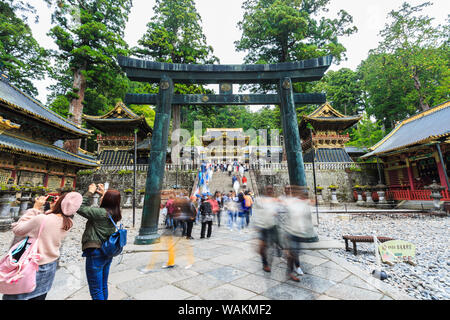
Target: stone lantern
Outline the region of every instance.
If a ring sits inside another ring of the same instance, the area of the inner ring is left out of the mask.
[[[357,198],[356,205],[361,206],[365,205],[365,202],[363,201],[362,194],[363,190],[363,186],[357,185],[356,184],[353,188],[354,192],[355,190],[357,194]]]
[[[370,207],[375,205],[375,203],[372,198],[372,195],[373,187],[368,185],[364,187],[366,188],[365,189],[366,199],[365,206]]]
[[[331,185],[327,188],[330,190],[331,196],[330,204],[336,205],[340,203],[339,202],[337,198],[337,192],[338,186],[334,185]]]
[[[441,191],[445,189],[446,188],[442,186],[438,184],[437,184],[435,180],[432,181],[434,182],[430,185],[423,188],[431,190],[431,197],[433,200],[433,207],[432,212],[434,213],[441,214],[445,214],[445,212],[441,209],[440,200],[442,198]]]
[[[378,200],[378,205],[386,205],[387,203],[385,196],[387,188],[387,186],[381,183],[378,183],[374,188],[376,191],[378,195],[379,201]]]
[[[32,189],[31,185],[27,184],[26,185],[21,187],[21,196],[19,199],[20,203],[19,212],[19,219],[25,212],[25,211],[31,207],[32,199]]]
[[[16,199],[16,193],[21,190],[10,181],[9,180],[7,185],[0,185],[0,231],[6,231],[10,229],[11,225],[14,221],[12,215],[11,205]]]

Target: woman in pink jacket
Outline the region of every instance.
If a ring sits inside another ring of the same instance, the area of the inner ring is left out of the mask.
[[[37,198],[33,208],[27,210],[17,223],[13,224],[13,231],[15,236],[22,237],[27,236],[37,238],[42,223],[45,223],[39,239],[38,248],[38,253],[40,254],[39,265],[39,269],[36,275],[36,287],[34,291],[29,293],[14,295],[3,295],[3,300],[45,300],[47,294],[52,286],[56,271],[57,265],[57,261],[60,255],[60,248],[62,241],[66,236],[73,224],[72,220],[73,216],[82,204],[82,195],[76,192],[70,192],[60,197],[51,209],[44,214],[42,209],[46,200],[45,196]]]

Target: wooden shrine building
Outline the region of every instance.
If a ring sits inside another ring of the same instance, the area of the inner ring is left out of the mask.
[[[138,116],[122,102],[118,102],[114,108],[102,116],[95,116],[83,115],[83,118],[88,124],[104,133],[97,135],[97,153],[102,165],[126,166],[133,164],[133,154],[128,151],[134,147],[134,130],[137,129],[137,144],[151,137],[152,129],[148,124],[144,116]]]
[[[0,73],[0,183],[6,184],[12,177],[16,185],[24,185],[29,182],[34,186],[42,186],[47,187],[52,191],[65,186],[74,188],[76,183],[76,174],[78,170],[98,167],[99,164],[96,159],[80,149],[77,154],[66,151],[63,147],[63,141],[71,139],[86,139],[90,134],[89,130],[83,128],[57,114],[17,88],[9,83],[7,75]]]
[[[369,149],[369,153],[365,154],[362,158],[377,157],[384,165],[385,184],[389,187],[390,196],[395,200],[430,200],[430,190],[423,189],[434,181],[447,189],[443,191],[445,201],[449,199],[449,195],[450,155],[450,100],[428,110],[415,115],[398,123],[394,129],[378,143]]]
[[[346,151],[345,145],[350,139],[349,134],[342,134],[343,131],[352,126],[361,120],[362,116],[347,116],[340,113],[332,107],[329,103],[325,103],[310,114],[308,115],[303,115],[302,119],[299,125],[299,130],[302,141],[302,148],[305,162],[313,162],[313,154],[315,162],[353,162],[353,160]],[[313,127],[312,132],[308,127],[308,123]]]

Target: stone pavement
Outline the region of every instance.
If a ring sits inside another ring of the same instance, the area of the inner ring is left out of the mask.
[[[200,225],[196,224],[192,233],[195,240],[187,240],[178,236],[173,238],[176,243],[177,254],[176,259],[176,267],[172,269],[160,268],[167,260],[167,251],[158,244],[153,245],[137,246],[132,244],[134,240],[130,238],[123,257],[114,258],[109,275],[109,300],[116,300],[289,300],[327,300],[332,299],[355,300],[395,300],[412,299],[334,254],[325,248],[338,246],[343,248],[341,241],[322,241],[317,244],[310,244],[310,249],[302,250],[300,254],[301,267],[305,273],[298,284],[286,278],[286,262],[284,258],[273,257],[271,274],[264,272],[256,249],[258,233],[252,229],[241,232],[236,230],[230,231],[224,224],[220,228],[214,223],[211,239],[199,239]],[[57,272],[54,284],[47,297],[48,300],[90,300],[83,263],[61,267]],[[189,263],[187,257],[188,252],[193,252],[195,262],[191,268],[185,268]],[[141,271],[149,262],[152,255],[155,262],[152,269],[145,272]]]

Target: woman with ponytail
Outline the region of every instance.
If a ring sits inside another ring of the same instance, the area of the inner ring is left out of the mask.
[[[81,194],[73,191],[62,196],[54,203],[49,211],[43,213],[43,207],[46,201],[47,197],[43,196],[37,198],[33,207],[27,210],[24,214],[18,221],[12,225],[12,231],[16,237],[24,237],[37,238],[41,225],[44,223],[42,231],[39,238],[38,248],[39,260],[39,268],[36,274],[36,286],[35,290],[29,293],[14,295],[3,295],[3,300],[45,300],[47,294],[52,286],[57,267],[57,261],[60,255],[60,248],[63,240],[71,228],[73,224],[72,220],[74,215],[80,207],[82,200]]]

